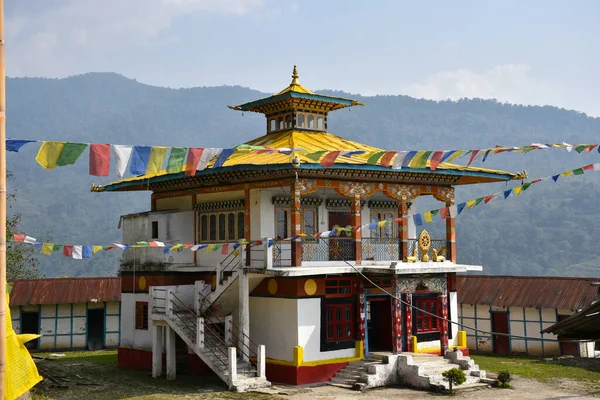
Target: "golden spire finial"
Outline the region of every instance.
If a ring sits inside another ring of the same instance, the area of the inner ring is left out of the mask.
[[[292,80],[291,85],[297,85],[299,84],[298,79],[297,67],[295,64],[293,68]]]

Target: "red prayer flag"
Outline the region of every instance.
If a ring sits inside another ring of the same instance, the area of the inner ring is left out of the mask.
[[[591,145],[585,149],[587,151],[585,152],[590,152],[599,145],[595,144],[595,145]]]
[[[484,203],[486,204],[491,200],[493,199],[494,195],[489,195],[484,198]]]
[[[196,171],[202,155],[204,148],[189,148],[185,168],[185,174],[191,176],[195,175]]]
[[[70,257],[72,256],[73,249],[73,245],[65,244],[63,247],[62,255]]]
[[[449,208],[447,207],[443,208],[442,207],[439,211],[441,219],[446,219],[447,216],[449,212]]]
[[[469,161],[467,165],[469,166],[473,161],[479,152],[481,150],[473,150],[471,154],[470,160]]]
[[[586,170],[593,170],[594,168],[594,164],[590,164],[583,167],[584,172]]]
[[[380,165],[385,167],[389,167],[393,158],[397,153],[396,151],[388,151],[388,152],[384,154],[380,160]]]
[[[320,165],[328,167],[332,167],[341,151],[331,151],[324,156],[320,163]]]
[[[24,242],[26,234],[14,234],[14,242]]]
[[[229,244],[223,244],[221,248],[221,253],[222,255],[226,255],[228,254]]]
[[[444,152],[440,150],[436,150],[431,157],[430,162],[430,169],[432,170],[436,170],[443,156]]]
[[[110,144],[90,144],[89,169],[89,174],[96,176],[108,176],[110,169]]]

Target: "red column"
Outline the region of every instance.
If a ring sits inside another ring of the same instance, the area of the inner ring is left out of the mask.
[[[354,228],[353,227],[352,233],[355,249],[355,259],[356,265],[360,265],[362,260],[362,251],[361,230],[357,229],[356,227],[361,225],[361,200],[359,195],[355,195],[351,207],[351,224]]]
[[[301,206],[301,201],[300,192],[297,186],[297,181],[293,179],[291,186],[291,200],[290,204],[291,208],[291,232],[292,236],[301,234],[301,216],[300,212]],[[292,266],[301,266],[302,255],[301,238],[297,238],[292,241]]]
[[[408,293],[406,296],[406,329],[407,347],[407,351],[410,352],[416,350],[412,348],[412,342],[411,344],[412,336],[412,325],[413,327],[412,318],[412,294]]]
[[[393,310],[392,310],[393,342],[393,353],[397,354],[402,352],[402,335],[401,302],[397,299],[393,297],[392,304]]]
[[[400,241],[400,250],[399,259],[402,260],[406,257],[409,256],[408,251],[408,218],[403,218],[399,223],[398,229],[398,233]],[[406,217],[408,212],[408,207],[406,203],[400,203],[399,209],[398,211],[399,217]]]
[[[444,318],[441,322],[440,339],[440,346],[441,354],[443,357],[448,349],[448,327],[449,325],[447,321],[448,315],[447,308],[448,310],[447,294],[445,290],[444,292],[439,295],[439,297],[441,308],[441,317]]]
[[[455,218],[448,213],[446,220],[446,236],[448,244],[447,255],[447,260],[452,261],[450,262],[456,263],[456,248],[455,225]],[[453,204],[453,202],[446,202],[446,207],[451,207]]]

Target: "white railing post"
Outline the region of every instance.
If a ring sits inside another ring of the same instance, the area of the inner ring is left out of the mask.
[[[201,318],[197,318],[197,331],[196,336],[197,342],[197,346],[200,350],[204,348],[204,318],[199,317]]]
[[[217,292],[218,291],[220,286],[221,286],[221,275],[223,270],[223,266],[222,262],[219,262],[217,265],[216,271],[215,292]]]
[[[244,245],[240,245],[237,250],[239,251],[239,254],[237,256],[237,264],[239,265],[239,269],[240,269],[244,268],[245,264],[245,247]]]
[[[234,347],[229,347],[228,350],[228,370],[230,382],[229,381],[230,387],[234,385],[237,380],[237,361],[236,348]]]
[[[197,315],[200,315],[201,311],[201,308],[202,298],[200,294],[203,289],[204,284],[205,285],[204,281],[195,281],[194,286],[194,310]]]
[[[225,342],[227,346],[231,346],[232,344],[232,327],[233,329],[232,320],[232,316],[229,315],[225,317],[224,322],[225,338]]]
[[[149,319],[153,319],[152,316],[154,313],[154,312],[156,305],[154,288],[153,286],[149,287],[149,298],[150,296],[149,304],[149,308],[148,312],[149,316]]]
[[[257,377],[260,378],[266,378],[265,352],[265,345],[258,345],[257,352]]]
[[[271,239],[267,237],[268,238],[263,238],[263,245],[265,257],[265,268],[268,269],[272,269],[273,265],[273,249],[269,247],[269,240],[272,240]],[[274,246],[274,242],[273,241],[273,245],[272,248]]]
[[[173,313],[172,308],[173,304],[172,299],[172,293],[171,289],[167,289],[165,299],[166,304],[165,305],[165,313],[167,317],[171,317]]]

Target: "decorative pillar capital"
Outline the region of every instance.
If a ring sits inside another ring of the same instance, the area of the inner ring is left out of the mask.
[[[342,182],[336,190],[337,193],[343,196],[353,198],[364,198],[372,196],[378,189],[375,184],[370,183],[352,182]],[[379,189],[383,189],[383,184],[379,184]]]
[[[388,184],[384,192],[388,197],[398,200],[404,203],[411,201],[415,199],[421,195],[421,189],[419,186],[415,185]]]

